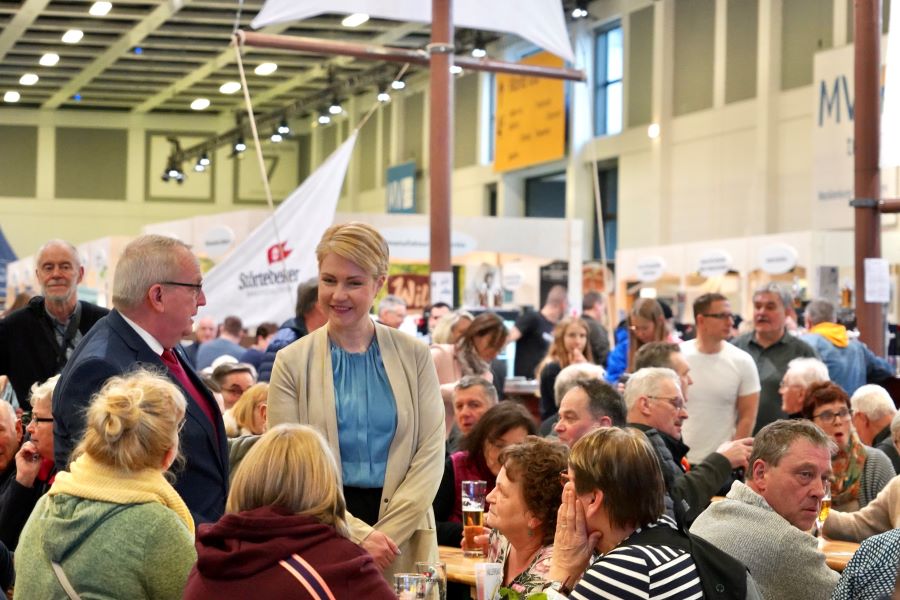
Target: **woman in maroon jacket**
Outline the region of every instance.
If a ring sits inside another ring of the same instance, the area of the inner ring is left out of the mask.
[[[291,599],[327,598],[326,587],[335,598],[358,598],[395,600],[395,596],[368,553],[348,539],[343,495],[338,483],[336,462],[322,436],[310,427],[294,424],[282,424],[267,432],[244,458],[234,477],[224,516],[217,523],[200,526],[197,537],[198,562],[190,574],[184,596],[185,600],[244,598],[248,597]]]

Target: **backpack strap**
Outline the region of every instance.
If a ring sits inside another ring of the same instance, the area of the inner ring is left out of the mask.
[[[304,587],[314,600],[335,600],[330,588],[315,568],[305,560],[299,554],[293,554],[278,563],[291,574]]]

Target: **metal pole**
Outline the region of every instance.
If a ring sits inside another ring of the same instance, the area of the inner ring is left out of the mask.
[[[873,352],[881,356],[885,354],[882,304],[865,302],[865,282],[864,259],[881,257],[880,228],[880,217],[877,202],[880,197],[879,147],[880,95],[880,22],[881,0],[854,0],[855,26],[855,105],[854,124],[855,154],[854,193],[856,199],[873,199],[875,203],[857,202],[854,209],[855,221],[855,309],[860,338]]]
[[[315,38],[269,34],[240,31],[236,33],[243,44],[253,47],[272,48],[323,54],[349,56],[365,60],[389,61],[425,65],[430,64],[430,57],[426,51],[392,47],[361,44],[349,42],[326,40]],[[577,81],[586,81],[586,75],[580,70],[519,64],[485,58],[479,59],[467,56],[455,56],[454,63],[467,70],[496,72]]]
[[[453,63],[453,45],[452,0],[432,0],[432,39],[428,48],[430,53],[430,129],[429,152],[430,196],[430,271],[435,272],[451,272],[450,245],[451,217],[451,183],[453,148],[453,129],[452,125],[454,92],[453,77],[449,70]]]

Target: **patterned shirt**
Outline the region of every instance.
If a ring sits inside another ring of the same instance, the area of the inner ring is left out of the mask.
[[[529,565],[523,572],[516,576],[510,584],[502,586],[510,588],[526,598],[529,594],[538,593],[551,583],[548,577],[552,555],[553,545],[548,545],[540,548]],[[510,542],[495,529],[490,533],[487,562],[498,562],[504,565],[504,574],[506,571],[506,562],[510,548]]]
[[[849,562],[832,596],[832,600],[878,600],[890,598],[894,590],[900,558],[900,528],[871,537],[864,541]]]
[[[703,596],[699,575],[690,555],[681,549],[662,545],[640,545],[624,546],[620,545],[601,557],[587,570],[569,598],[579,600],[612,599],[631,600],[650,600],[654,599],[679,600],[701,600]],[[646,527],[675,527],[675,522],[669,517],[664,515],[656,522]]]

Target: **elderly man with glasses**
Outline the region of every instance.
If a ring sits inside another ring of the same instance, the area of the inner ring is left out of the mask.
[[[110,377],[120,375],[141,366],[154,367],[165,374],[179,387],[187,402],[185,424],[180,435],[179,446],[186,463],[174,472],[177,476],[174,486],[198,523],[216,521],[223,514],[228,481],[228,454],[226,436],[221,412],[215,400],[194,371],[180,346],[180,339],[191,332],[193,318],[206,302],[198,262],[187,245],[176,239],[158,235],[143,235],[128,244],[119,259],[113,285],[113,311],[98,323],[81,342],[64,370],[53,395],[54,434],[56,463],[61,470],[65,468],[85,426],[85,411],[93,396]]]
[[[770,422],[788,416],[781,410],[782,400],[779,390],[789,364],[795,358],[817,358],[816,352],[806,343],[787,331],[786,324],[788,317],[795,315],[790,294],[774,283],[769,283],[756,289],[753,296],[753,331],[737,337],[731,343],[748,353],[753,358],[758,370],[761,387],[759,405],[754,433]]]
[[[753,358],[746,352],[726,342],[730,334],[733,318],[729,301],[722,294],[710,293],[698,297],[693,306],[697,332],[696,339],[681,343],[681,350],[689,365],[692,381],[690,392],[692,418],[685,423],[683,434],[684,440],[691,448],[687,459],[692,463],[699,463],[726,441],[752,437],[759,402],[760,380]]]

